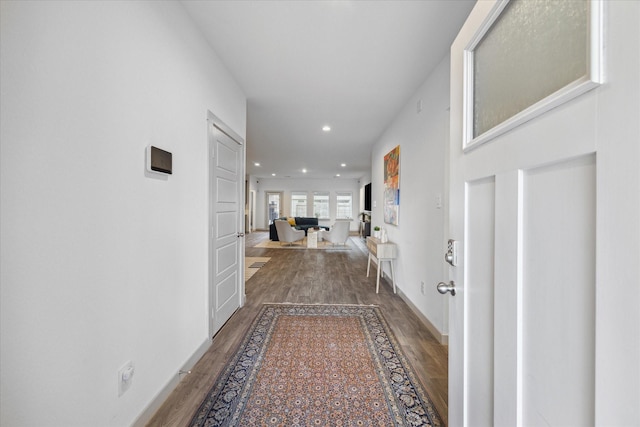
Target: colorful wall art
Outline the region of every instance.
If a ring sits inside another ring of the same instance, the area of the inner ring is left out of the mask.
[[[400,197],[399,175],[400,169],[400,146],[397,146],[384,156],[384,199],[383,197],[384,222],[393,225],[398,225]]]

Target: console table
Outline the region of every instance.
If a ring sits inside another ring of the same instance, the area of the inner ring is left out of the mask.
[[[396,293],[395,279],[393,261],[397,256],[397,245],[391,242],[382,243],[380,239],[373,237],[367,237],[366,241],[368,250],[369,251],[367,269],[367,277],[369,277],[371,259],[376,257],[377,264],[376,293],[379,293],[379,283],[382,272],[381,265],[383,261],[389,261],[391,268],[391,273],[393,289],[394,293]]]

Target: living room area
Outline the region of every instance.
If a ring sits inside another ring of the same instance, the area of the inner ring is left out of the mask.
[[[337,221],[344,221],[349,222],[349,229],[352,234],[357,234],[359,230],[359,215],[364,209],[362,194],[369,177],[364,175],[361,179],[305,179],[267,178],[247,176],[247,214],[245,226],[246,231],[270,231],[270,227],[275,219],[282,218],[310,218],[312,222],[317,219],[317,224],[307,224],[328,228]],[[254,198],[253,203],[248,199]]]

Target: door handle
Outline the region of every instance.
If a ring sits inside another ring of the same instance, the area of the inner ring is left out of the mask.
[[[452,296],[456,295],[455,285],[454,281],[450,281],[449,283],[441,282],[438,283],[437,288],[438,292],[442,294],[447,294],[445,293],[450,292]]]
[[[241,232],[238,232],[237,235],[238,238],[246,236],[245,235],[245,234]]]

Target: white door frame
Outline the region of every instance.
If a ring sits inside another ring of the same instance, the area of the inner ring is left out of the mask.
[[[207,232],[208,250],[208,290],[209,296],[208,313],[209,337],[212,338],[219,328],[216,329],[214,315],[216,305],[215,296],[215,267],[213,261],[215,255],[212,240],[212,236],[216,235],[216,225],[214,219],[214,195],[215,189],[213,185],[215,173],[214,168],[211,167],[211,160],[214,154],[214,138],[211,126],[213,126],[228,136],[240,146],[241,156],[239,176],[244,183],[246,156],[246,152],[243,138],[210,111],[207,111],[207,123],[208,177],[208,228]],[[244,238],[241,243],[238,247],[237,259],[238,257],[237,273],[239,280],[238,304],[241,308],[244,304],[246,299],[244,283]],[[242,229],[237,232],[244,236],[244,215],[245,185],[238,185],[238,213],[237,223]]]

